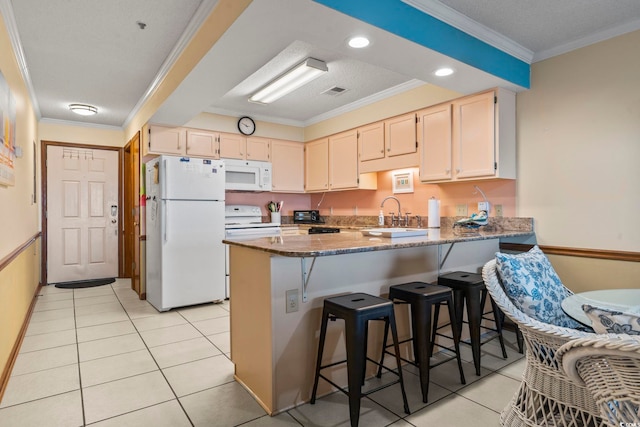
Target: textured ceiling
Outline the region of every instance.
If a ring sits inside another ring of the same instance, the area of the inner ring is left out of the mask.
[[[160,109],[154,120],[181,125],[202,111],[251,114],[266,120],[303,124],[380,99],[396,91],[432,81],[431,71],[448,58],[309,0],[255,0]],[[80,122],[119,127],[124,126],[155,82],[159,80],[192,32],[217,3],[213,0],[0,0],[0,8],[12,36],[22,48],[32,94],[42,119]],[[396,0],[433,9],[447,9],[471,22],[474,32],[465,30],[479,39],[488,30],[531,52],[533,62],[619,34],[640,28],[640,0]],[[309,55],[327,61],[330,73],[268,107],[251,104],[245,100],[253,90]],[[502,80],[457,62],[457,75],[435,84],[463,93],[502,84]],[[356,51],[345,47],[346,38],[357,32],[363,32],[374,40],[370,48]],[[68,103],[88,103],[99,107],[99,115],[84,118],[69,113]],[[334,85],[348,88],[344,94],[333,97],[319,93]],[[459,28],[455,21],[433,15]],[[141,30],[138,21],[147,25]]]

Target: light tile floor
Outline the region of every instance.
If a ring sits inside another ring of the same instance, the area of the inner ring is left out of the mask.
[[[206,305],[160,313],[130,290],[130,280],[118,279],[114,284],[93,288],[66,290],[48,286],[41,291],[0,407],[0,427],[149,426],[159,427],[202,426],[349,426],[348,398],[339,392],[318,399],[315,405],[305,404],[274,417],[268,416],[245,389],[233,380],[233,365],[230,360],[229,303]],[[524,368],[524,357],[516,352],[514,334],[506,332],[509,359],[503,360],[496,340],[482,346],[482,376],[476,376],[469,347],[461,346],[467,385],[460,385],[456,362],[452,361],[432,369],[428,404],[422,403],[417,372],[413,367],[404,371],[411,415],[404,414],[398,384],[381,390],[362,400],[360,425],[364,427],[387,426],[497,426],[500,413],[516,390]]]

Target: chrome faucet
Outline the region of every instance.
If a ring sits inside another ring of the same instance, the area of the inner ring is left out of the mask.
[[[391,225],[392,227],[399,224],[399,221],[401,217],[401,208],[400,201],[394,196],[386,196],[382,201],[380,206],[381,210],[384,206],[384,204],[388,199],[392,199],[395,200],[398,206],[398,210],[397,219],[396,221],[395,216],[392,212]]]

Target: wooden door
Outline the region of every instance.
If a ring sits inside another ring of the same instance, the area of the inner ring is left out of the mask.
[[[418,112],[419,123],[418,128],[418,136],[420,143],[421,150],[420,167],[420,177],[421,181],[433,181],[450,180],[452,176],[452,154],[451,150],[452,144],[452,132],[451,103],[439,105]]]
[[[345,189],[358,187],[358,163],[357,134],[356,130],[352,130],[329,137],[329,185],[330,189]]]
[[[124,206],[123,210],[124,232],[124,246],[123,277],[131,277],[131,288],[139,295],[141,294],[140,265],[140,199],[141,195],[140,186],[140,160],[139,151],[140,143],[139,132],[126,145],[124,152],[124,183],[123,187],[124,191]]]
[[[183,155],[186,153],[185,147],[186,131],[182,128],[175,128],[151,125],[148,130],[149,143],[148,152],[158,154]]]
[[[220,158],[226,158],[239,159],[244,160],[246,156],[246,139],[244,136],[233,134],[219,133],[219,148]]]
[[[265,161],[270,161],[270,140],[265,138],[253,137],[246,137],[246,160]]]
[[[300,193],[304,192],[304,144],[298,142],[273,140],[271,144],[272,176],[272,191],[277,192],[296,192]]]
[[[119,247],[119,222],[120,214],[118,186],[118,151],[58,146],[48,146],[47,151],[47,283],[53,283],[112,277],[118,277]]]
[[[455,177],[461,179],[465,178],[486,177],[495,175],[495,96],[493,91],[461,99],[453,103],[453,142]]]
[[[328,138],[322,138],[322,139],[310,142],[305,144],[305,191],[328,191]]]
[[[415,113],[411,113],[385,120],[385,135],[386,153],[387,157],[408,154],[417,152],[416,125],[416,117]]]
[[[212,132],[186,130],[186,155],[191,156],[202,157],[214,159],[219,159],[218,149],[217,134]]]
[[[385,154],[384,127],[384,122],[377,122],[358,129],[359,150],[360,156],[360,161],[365,161],[384,158]]]

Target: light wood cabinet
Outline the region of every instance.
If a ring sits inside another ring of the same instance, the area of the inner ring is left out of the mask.
[[[359,158],[361,162],[385,158],[385,143],[384,122],[382,121],[358,128]]]
[[[305,157],[304,144],[298,142],[279,140],[272,140],[270,144],[270,156],[272,164],[272,192],[285,192],[300,193],[304,192],[305,172],[304,167]]]
[[[448,103],[428,108],[418,112],[419,121],[418,128],[421,149],[420,178],[422,182],[441,182],[499,178],[516,179],[515,138],[515,93],[504,89],[496,89],[490,91],[458,99]]]
[[[239,159],[244,160],[246,155],[246,139],[244,136],[237,134],[219,133],[218,135],[220,154],[220,158]]]
[[[153,125],[149,125],[146,134],[146,141],[143,140],[143,154],[161,154],[186,155],[186,132],[184,128],[178,127],[169,127]]]
[[[452,174],[452,104],[446,103],[425,109],[418,112],[418,137],[421,149],[420,148],[421,159],[419,175],[421,181],[428,181],[451,180]]]
[[[411,113],[385,120],[385,132],[386,156],[389,157],[413,153],[417,153],[416,122],[416,113]]]
[[[357,130],[353,130],[329,136],[329,188],[333,190],[358,188],[358,181],[359,177],[358,170],[358,151]]]
[[[321,138],[321,139],[309,142],[305,144],[304,152],[305,156],[305,192],[327,191],[329,188],[329,161],[328,138]]]
[[[215,159],[219,159],[219,152],[216,133],[204,131],[186,129],[186,154],[192,156],[205,157]]]
[[[270,146],[272,142],[270,139],[257,137],[246,137],[246,160],[265,161],[270,161]]]
[[[419,166],[419,161],[418,145],[416,133],[416,114],[413,112],[358,128],[359,172],[366,173]]]
[[[310,142],[305,145],[305,191],[310,192],[355,189],[377,189],[377,173],[360,174],[358,170],[358,142],[356,130],[352,130]]]
[[[238,134],[220,133],[218,137],[220,146],[220,157],[225,158],[247,160],[269,161],[269,150],[270,140],[265,138],[253,137],[247,137]]]

